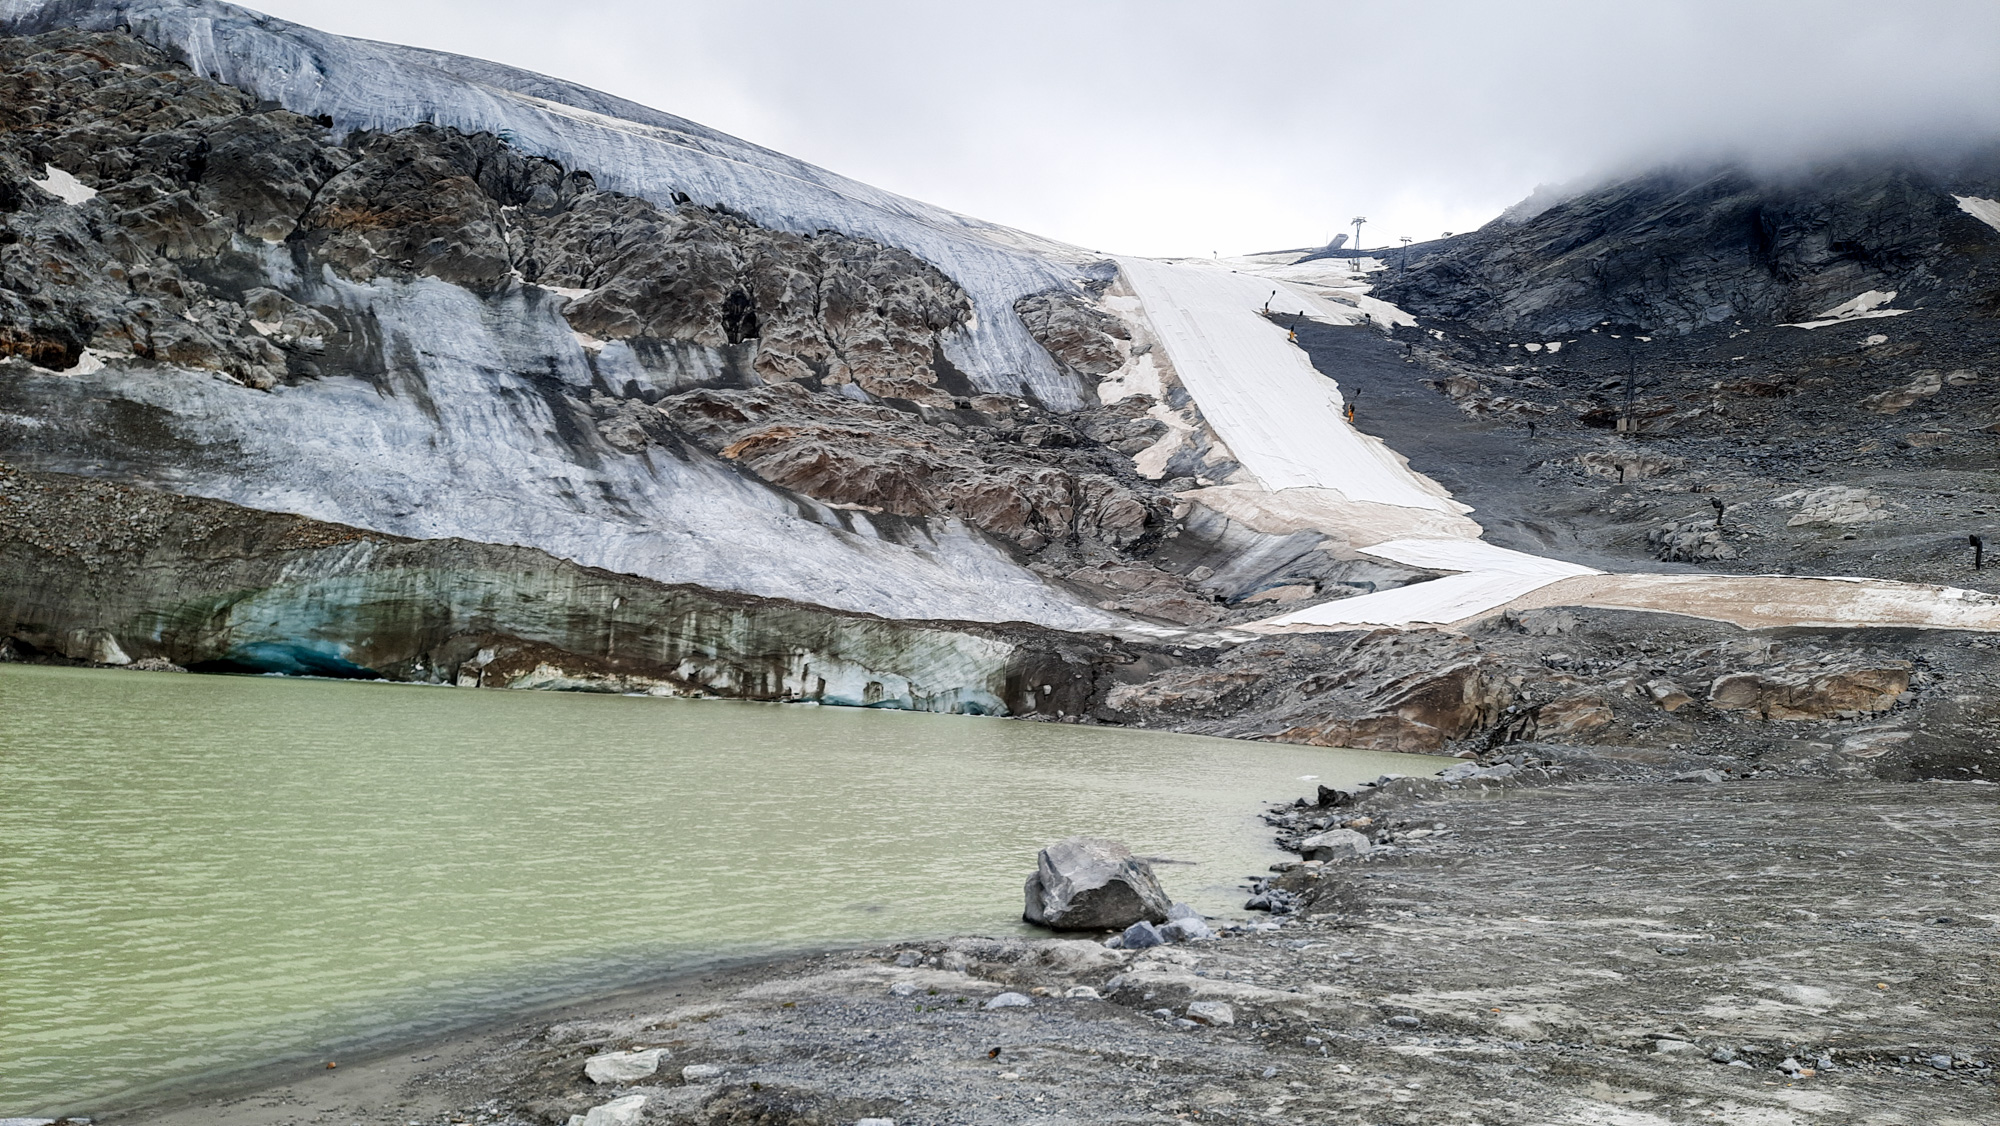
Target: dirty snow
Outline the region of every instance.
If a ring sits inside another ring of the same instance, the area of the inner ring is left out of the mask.
[[[98,195],[97,190],[83,184],[68,172],[49,164],[46,169],[46,176],[41,179],[31,179],[31,183],[56,197],[71,206],[78,206],[88,202]]]
[[[2000,230],[2000,201],[1975,197],[1953,195],[1960,209],[1996,230]]]
[[[1604,574],[1592,568],[1517,552],[1474,539],[1407,539],[1378,544],[1363,549],[1364,553],[1415,567],[1461,572],[1441,578],[1398,588],[1324,603],[1247,626],[1254,631],[1299,626],[1310,627],[1427,624],[1446,624],[1476,617],[1565,578]]]
[[[1782,326],[1813,329],[1856,320],[1900,316],[1914,310],[1885,308],[1897,295],[1897,291],[1870,290],[1848,301],[1823,312],[1815,319],[1805,322],[1789,323]]]

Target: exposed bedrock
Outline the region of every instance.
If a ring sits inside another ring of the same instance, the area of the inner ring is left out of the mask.
[[[1380,283],[1376,294],[1421,317],[1445,317],[1484,331],[1528,334],[1536,341],[1609,323],[1645,332],[1676,334],[1740,320],[1752,326],[1807,321],[1868,291],[1895,292],[1897,306],[1992,305],[1994,292],[1982,269],[1991,230],[1962,210],[1953,195],[2000,196],[2000,152],[1989,150],[1959,160],[1931,162],[1860,159],[1792,175],[1760,174],[1736,166],[1664,171],[1584,190],[1556,201],[1537,199],[1472,233],[1445,242]]]
[[[433,683],[800,701],[977,714],[1073,716],[1089,708],[1103,678],[1136,656],[1113,641],[1031,628],[900,622],[645,580],[574,565],[538,551],[453,540],[410,541],[298,517],[0,466],[0,635],[9,654],[123,665],[155,657],[197,670],[377,677]]]

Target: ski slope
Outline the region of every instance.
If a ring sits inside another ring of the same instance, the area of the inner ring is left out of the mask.
[[[1337,384],[1316,370],[1304,352],[1288,341],[1287,330],[1260,315],[1267,303],[1273,313],[1325,318],[1319,301],[1266,278],[1200,262],[1173,263],[1121,256],[1117,260],[1182,382],[1217,435],[1266,489],[1317,488],[1336,490],[1349,499],[1456,514],[1470,510],[1418,477],[1387,446],[1353,429],[1343,417],[1344,401]]]
[[[1334,491],[1349,500],[1413,510],[1412,527],[1423,525],[1413,513],[1458,515],[1472,511],[1413,470],[1392,449],[1348,424],[1340,391],[1262,310],[1353,323],[1353,309],[1329,317],[1323,300],[1268,277],[1199,261],[1171,262],[1122,257],[1117,260],[1185,390],[1240,464],[1271,494],[1297,489]],[[1590,568],[1504,549],[1467,536],[1394,538],[1356,545],[1365,554],[1426,569],[1459,572],[1439,579],[1317,605],[1256,624],[1265,628],[1338,628],[1343,626],[1445,624],[1481,615],[1562,579],[1601,574]],[[1353,535],[1359,528],[1322,529]]]

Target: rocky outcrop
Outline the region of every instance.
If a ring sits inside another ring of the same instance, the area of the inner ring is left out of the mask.
[[[1098,379],[1121,368],[1126,358],[1117,341],[1130,341],[1131,335],[1123,321],[1104,312],[1096,303],[1075,292],[1051,291],[1022,297],[1013,306],[1033,338],[1086,386],[1094,385]]]
[[[909,412],[808,392],[803,386],[786,383],[750,390],[702,390],[671,397],[658,406],[665,422],[705,448],[752,471],[765,480],[825,501],[898,516],[955,515],[1032,553],[1055,543],[1084,543],[1115,556],[1160,535],[1169,506],[1158,488],[1135,475],[1130,460],[1093,442],[1073,421],[1046,416],[1024,404],[980,399],[974,407],[931,422]]]
[[[1893,707],[1910,685],[1910,666],[1900,662],[1870,666],[1815,662],[1789,663],[1754,671],[1737,672],[1718,677],[1709,685],[1708,705],[1721,711],[1750,712],[1771,720],[1827,720],[1883,711]]]
[[[332,524],[58,475],[27,473],[0,466],[0,637],[13,655],[124,665],[167,662],[201,671],[278,672],[451,684],[801,701],[962,713],[1076,715],[1091,706],[1100,670],[1125,659],[1109,641],[1023,627],[907,623],[651,581],[577,566],[535,550],[450,540],[412,541]]]
[[[1122,930],[1141,922],[1166,923],[1172,905],[1149,866],[1119,842],[1075,836],[1040,851],[1036,871],[1026,882],[1024,916],[1026,922],[1061,930]]]
[[[1359,713],[1336,713],[1287,728],[1273,736],[1274,741],[1421,753],[1440,750],[1448,743],[1495,722],[1513,695],[1479,661],[1464,661],[1436,669],[1419,669],[1376,686],[1368,694],[1369,707]]]

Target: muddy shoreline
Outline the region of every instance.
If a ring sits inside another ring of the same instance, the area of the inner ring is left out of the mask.
[[[1113,951],[1085,938],[936,940],[794,955],[706,969],[324,1067],[273,1066],[260,1079],[99,1117],[114,1124],[559,1123],[620,1097],[645,1095],[644,1123],[1082,1123],[1192,1120],[1539,1123],[1587,1122],[1982,1123],[2000,1106],[1993,1061],[2000,1056],[2000,898],[1986,880],[2000,858],[2000,804],[1989,784],[1809,778],[1668,782],[1677,764],[1551,749],[1512,777],[1394,783],[1379,792],[1281,811],[1273,821],[1370,816],[1381,845],[1361,859],[1298,867],[1273,877],[1297,905],[1275,928],[1146,951]],[[666,1048],[656,1075],[623,1085],[585,1079],[583,1062],[605,1051]],[[1186,1020],[1189,1003],[1224,1002],[1232,1022],[1221,1027]],[[1003,991],[1027,995],[1030,1005],[986,1008]]]

